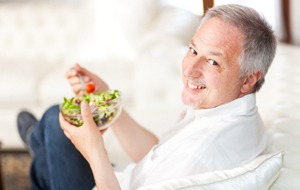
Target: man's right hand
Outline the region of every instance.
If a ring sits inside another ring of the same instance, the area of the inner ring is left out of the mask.
[[[82,86],[82,81],[81,81],[79,76],[81,76],[85,84],[91,83],[95,85],[95,92],[97,92],[104,91],[109,89],[108,85],[100,78],[95,74],[82,67],[78,64],[75,64],[73,68],[69,69],[66,74],[66,78],[67,78],[70,85],[73,91],[76,95],[80,95],[84,93],[85,87]]]

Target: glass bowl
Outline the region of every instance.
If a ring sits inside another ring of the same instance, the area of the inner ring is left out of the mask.
[[[88,101],[93,118],[100,131],[108,127],[118,118],[121,112],[122,108],[122,104],[121,97],[119,91],[115,90],[110,90],[105,92],[94,94],[85,94],[81,97],[74,97],[69,99],[65,98],[63,103],[60,107],[61,112],[66,121],[70,122],[69,123],[78,127],[83,125],[83,118],[82,120],[80,105],[82,101]]]

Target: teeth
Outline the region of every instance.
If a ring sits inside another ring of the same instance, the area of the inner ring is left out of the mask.
[[[190,83],[188,83],[189,88],[196,89],[198,89],[199,86],[194,85]]]
[[[204,89],[207,88],[203,85],[200,86],[194,85],[188,82],[188,87],[192,89]]]

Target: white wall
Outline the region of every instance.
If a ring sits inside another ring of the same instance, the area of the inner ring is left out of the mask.
[[[298,0],[291,0],[290,3],[291,17],[290,15],[291,23],[291,30],[292,40],[293,44],[300,45],[300,32],[299,34],[300,28],[300,1]]]
[[[283,21],[281,11],[281,0],[263,0],[265,1],[257,0],[250,0],[252,1],[246,0],[215,0],[215,5],[228,4],[239,4],[251,7],[258,11],[259,13],[265,17],[268,22],[272,27],[278,39],[281,39],[285,37],[284,35],[284,31],[282,26]]]

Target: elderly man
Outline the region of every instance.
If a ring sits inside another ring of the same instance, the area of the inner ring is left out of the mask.
[[[159,141],[155,136],[140,126],[124,111],[111,128],[128,154],[135,162],[120,172],[115,171],[108,158],[102,137],[93,121],[89,107],[85,101],[80,105],[84,123],[82,127],[75,127],[64,120],[57,106],[50,108],[39,122],[28,112],[21,112],[18,117],[19,130],[22,138],[34,155],[31,171],[33,189],[91,189],[96,185],[97,189],[136,189],[144,185],[155,183],[162,180],[219,170],[233,168],[266,152],[269,142],[256,106],[255,94],[263,84],[266,73],[274,58],[276,47],[276,40],[270,27],[258,13],[250,8],[237,5],[226,5],[211,8],[203,18],[200,26],[193,37],[182,63],[182,79],[184,86],[182,92],[182,100],[187,106],[186,113],[182,119],[174,128]],[[81,85],[78,75],[82,75],[85,81],[95,84],[97,92],[108,89],[108,85],[98,77],[81,66],[77,64],[67,72],[67,78],[75,94],[82,94]]]

